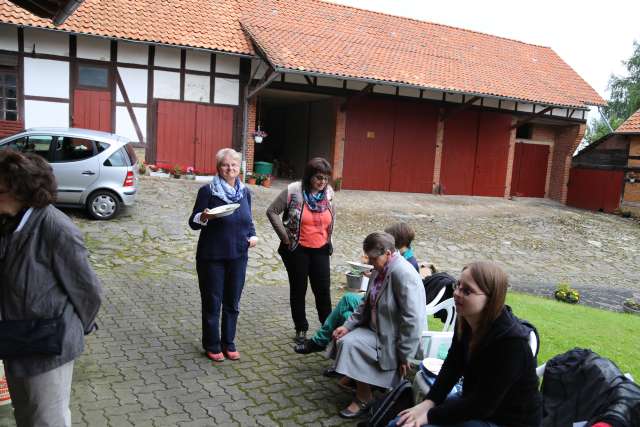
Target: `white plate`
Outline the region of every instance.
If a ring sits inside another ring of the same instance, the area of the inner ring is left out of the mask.
[[[232,204],[228,204],[224,205],[211,209],[205,209],[205,213],[216,215],[216,217],[222,217],[227,216],[231,214],[237,209],[240,207],[240,204],[236,203]]]
[[[425,358],[422,362],[426,369],[437,375],[439,372],[444,362],[445,361],[440,359],[434,358]]]
[[[371,265],[361,263],[357,262],[347,261],[347,262],[351,267],[354,270],[360,272],[366,272],[372,270],[374,267]]]

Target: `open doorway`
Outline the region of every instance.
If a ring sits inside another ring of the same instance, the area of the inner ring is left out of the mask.
[[[336,121],[336,108],[332,97],[328,95],[270,89],[264,89],[257,100],[256,119],[256,124],[269,135],[260,143],[255,143],[255,162],[261,161],[273,163],[273,175],[283,178],[294,179],[302,177],[305,166],[308,160],[314,157],[323,157],[331,161]]]

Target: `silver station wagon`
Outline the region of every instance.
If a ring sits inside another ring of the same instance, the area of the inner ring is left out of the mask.
[[[124,205],[129,206],[134,203],[137,190],[138,176],[138,166],[135,152],[127,139],[111,133],[75,128],[32,128],[0,140],[0,149],[10,148],[23,152],[31,152],[41,155],[51,164],[58,184],[58,192],[56,204],[60,206],[85,207],[91,217],[100,220],[112,219]]]

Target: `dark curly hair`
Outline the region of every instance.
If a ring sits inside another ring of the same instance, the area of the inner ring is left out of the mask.
[[[55,200],[57,192],[57,184],[51,167],[45,159],[38,155],[33,153],[23,153],[10,149],[0,150],[0,182],[16,200],[24,204],[25,207],[43,208]]]
[[[311,187],[311,178],[318,173],[326,175],[331,176],[332,172],[332,168],[329,162],[325,159],[321,157],[315,157],[310,160],[307,164],[304,171],[302,182],[303,189],[308,191]]]

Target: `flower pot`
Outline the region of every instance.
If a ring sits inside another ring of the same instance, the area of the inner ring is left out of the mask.
[[[262,143],[263,139],[263,138],[264,137],[256,135],[258,136],[254,136],[254,141],[257,143]]]
[[[569,295],[564,295],[558,292],[557,291],[554,295],[555,299],[559,301],[571,304],[576,304],[579,302],[579,298],[576,298]]]
[[[195,180],[195,175],[191,174],[187,174],[186,176],[185,174],[185,179],[190,180]]]
[[[254,185],[256,184],[256,178],[252,177],[251,177],[247,179],[247,184]]]
[[[271,187],[271,179],[269,178],[262,180],[262,186],[267,188]]]
[[[173,174],[172,177],[176,179],[180,179],[181,177],[181,175],[179,174]]]

